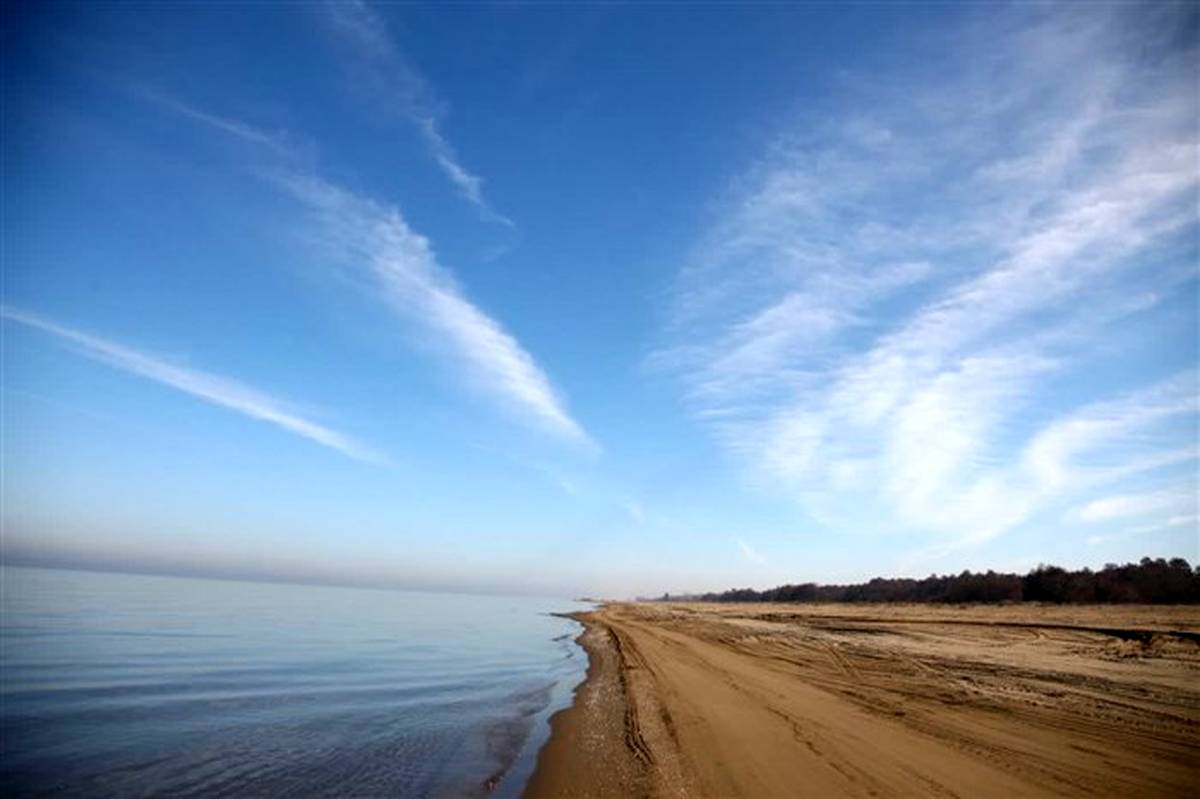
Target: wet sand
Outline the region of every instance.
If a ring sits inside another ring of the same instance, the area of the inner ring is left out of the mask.
[[[552,732],[526,793],[529,797],[1078,796],[1195,796],[1200,788],[1200,608],[1128,606],[996,606],[715,604],[612,604],[577,617],[586,625],[580,641],[590,655],[589,673],[572,706],[551,719]]]

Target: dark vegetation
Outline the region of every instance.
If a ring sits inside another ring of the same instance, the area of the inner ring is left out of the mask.
[[[662,600],[691,600],[729,602],[914,602],[961,603],[1034,601],[1052,603],[1122,603],[1189,604],[1200,603],[1200,564],[1194,569],[1182,557],[1169,560],[1144,558],[1140,562],[1123,565],[1109,564],[1097,572],[1086,568],[1072,572],[1052,565],[1041,565],[1024,575],[989,572],[981,573],[963,572],[957,575],[932,575],[922,579],[900,578],[875,578],[866,583],[847,585],[820,585],[812,583],[780,586],[762,591],[747,588],[700,595],[678,596],[663,595]]]

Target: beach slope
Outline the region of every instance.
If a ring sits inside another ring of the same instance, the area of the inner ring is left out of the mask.
[[[573,706],[557,715],[527,795],[532,797],[1019,796],[1189,796],[1200,786],[1200,608],[1112,607],[821,605],[617,603],[580,616],[591,667]]]

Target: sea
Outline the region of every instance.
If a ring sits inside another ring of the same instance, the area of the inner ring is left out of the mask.
[[[0,567],[0,796],[196,796],[519,797],[549,732],[548,718],[567,705],[586,671],[586,657],[574,642],[578,624],[550,613],[588,608],[578,602],[525,597],[418,592]]]

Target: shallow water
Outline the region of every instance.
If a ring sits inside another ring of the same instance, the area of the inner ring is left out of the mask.
[[[457,595],[8,568],[2,569],[2,617],[0,621],[0,794],[11,795],[331,795],[431,797],[484,795],[488,779],[503,775],[492,796],[516,796],[530,774],[552,712],[570,702],[571,689],[583,678],[587,660],[574,643],[575,623],[546,614],[580,607],[575,603],[537,598]]]

